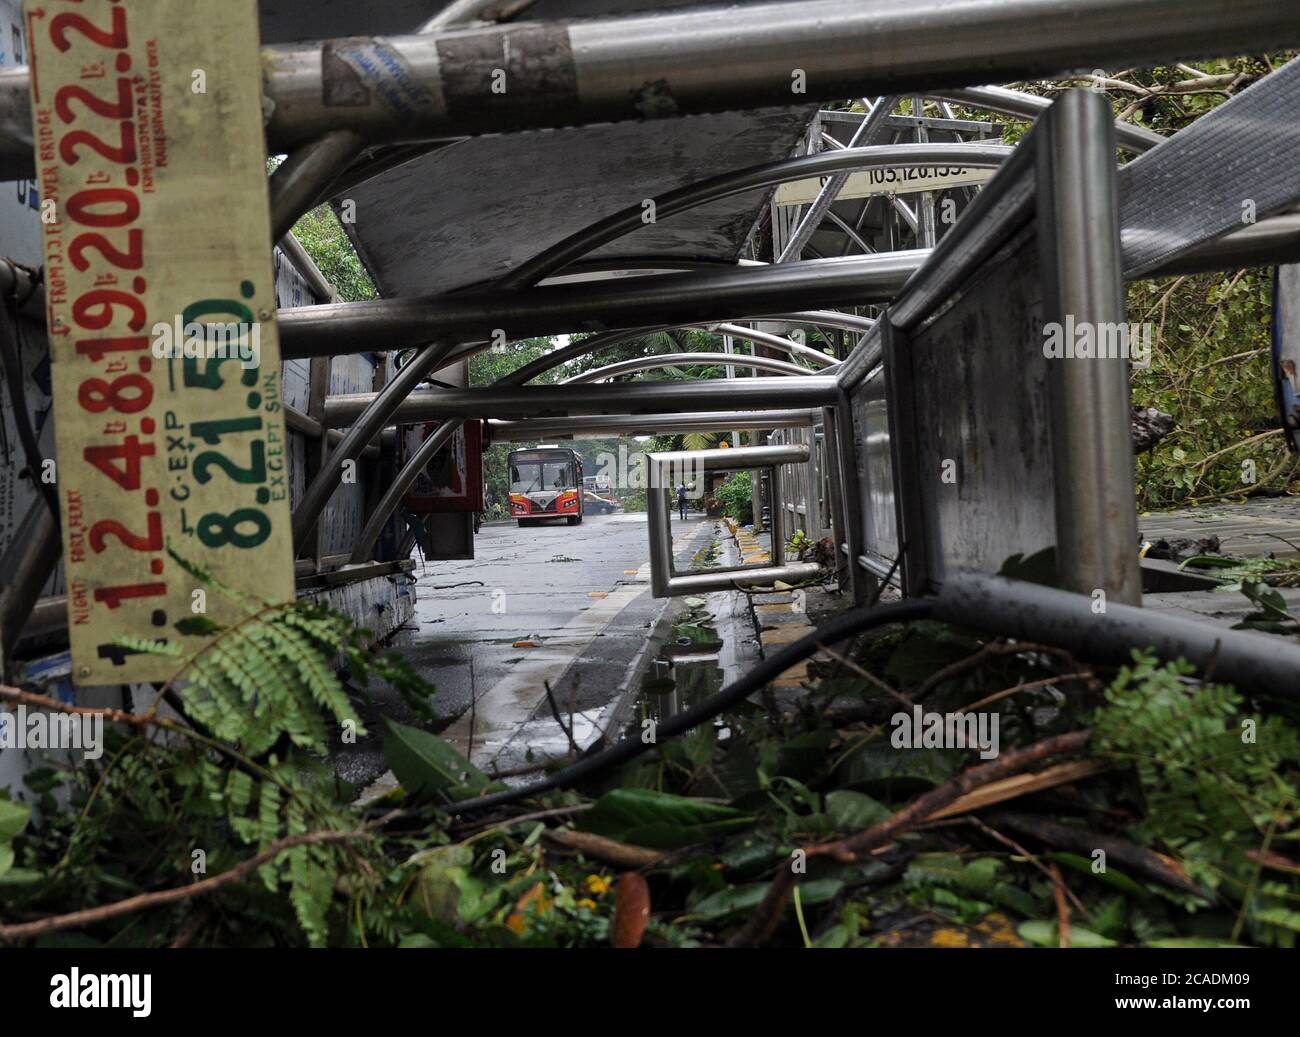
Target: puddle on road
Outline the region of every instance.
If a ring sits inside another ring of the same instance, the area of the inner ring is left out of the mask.
[[[687,709],[722,688],[724,675],[720,658],[725,645],[719,635],[714,614],[710,607],[710,596],[693,596],[682,599],[686,610],[675,622],[666,643],[651,664],[651,670],[643,682],[636,709],[636,728],[646,719],[659,722]],[[719,543],[714,540],[694,555],[692,571],[703,571],[718,565]]]
[[[674,624],[668,640],[657,658],[652,661],[652,669],[643,683],[637,711],[638,722],[648,719],[661,721],[694,705],[722,688],[723,671],[720,665],[720,653],[724,644],[718,637],[705,598],[687,598],[688,611]]]

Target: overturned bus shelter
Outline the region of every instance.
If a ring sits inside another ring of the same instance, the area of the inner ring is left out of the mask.
[[[1182,0],[1011,0],[997,5],[959,0],[755,0],[718,6],[614,0],[397,0],[381,7],[274,0],[230,4],[228,34],[143,43],[131,27],[184,6],[160,1],[94,6],[111,29],[24,41],[40,79],[15,52],[0,75],[0,175],[18,187],[0,215],[6,443],[0,633],[7,682],[84,705],[131,710],[175,669],[128,640],[165,637],[189,650],[214,635],[200,623],[175,629],[195,590],[188,563],[241,592],[316,597],[387,637],[412,616],[412,545],[444,560],[474,557],[472,510],[411,511],[411,488],[459,443],[533,442],[557,436],[746,430],[746,443],[697,458],[706,470],[754,471],[766,505],[772,557],[705,576],[675,572],[666,499],[653,473],[681,458],[653,455],[648,552],[655,596],[800,582],[827,568],[854,605],[838,635],[875,624],[885,588],[921,614],[1115,663],[1140,646],[1265,695],[1294,697],[1300,687],[1300,644],[1210,624],[1176,608],[1143,608],[1144,594],[1199,585],[1140,558],[1130,426],[1131,329],[1124,285],[1139,278],[1278,265],[1293,338],[1300,256],[1300,63],[1285,64],[1172,138],[1115,119],[1104,93],[1076,88],[1046,98],[990,84],[1300,45],[1300,13],[1270,0],[1191,5]],[[654,332],[694,328],[726,335],[726,379],[623,380],[655,366],[701,363],[695,352],[611,363],[558,382],[532,384],[542,374]],[[344,302],[290,231],[301,215],[329,202],[379,292],[374,300]],[[236,316],[259,330],[262,365],[145,350],[147,329]],[[468,359],[497,345],[557,336],[553,350],[488,387],[468,386]],[[793,530],[834,545],[829,567],[782,556]],[[1003,563],[1039,554],[1049,558],[1050,579],[1028,583]],[[215,258],[183,244],[198,232],[227,250]],[[162,74],[160,88],[132,81],[133,60]],[[26,31],[17,3],[2,2],[16,39]],[[1013,143],[1003,119],[1034,124]],[[668,736],[709,714],[685,712]]]

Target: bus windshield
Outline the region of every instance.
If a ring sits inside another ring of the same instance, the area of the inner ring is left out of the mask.
[[[511,491],[518,493],[561,490],[576,487],[572,463],[558,460],[545,462],[533,461],[517,462],[511,466]]]

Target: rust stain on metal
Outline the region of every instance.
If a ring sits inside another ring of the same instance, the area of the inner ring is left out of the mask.
[[[576,73],[567,26],[559,24],[536,24],[450,36],[437,42],[442,88],[450,117],[474,116],[492,107],[517,117],[521,124],[545,114],[549,120],[564,119],[567,111],[576,113],[578,98]]]
[[[321,55],[322,69],[322,101],[326,106],[354,107],[370,105],[371,93],[352,66],[336,50],[342,41],[328,40],[322,47]]]

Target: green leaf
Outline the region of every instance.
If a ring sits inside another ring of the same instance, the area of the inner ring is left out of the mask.
[[[888,790],[887,798],[897,795],[904,795],[940,784],[950,778],[961,766],[964,758],[961,750],[920,750],[895,749],[887,738],[879,738],[860,747],[843,762],[839,771],[844,786],[866,785],[874,791]]]
[[[7,800],[0,800],[0,844],[10,842],[25,826],[30,816],[31,810],[27,805]]]
[[[1198,568],[1237,568],[1241,563],[1240,559],[1227,558],[1222,556],[1198,555],[1185,559],[1178,567],[1180,571],[1189,567]]]
[[[873,826],[891,815],[889,809],[874,799],[864,794],[848,790],[837,790],[827,794],[825,798],[826,811],[838,832],[855,832]]]
[[[402,786],[409,794],[419,797],[456,790],[472,796],[481,793],[489,783],[487,776],[441,738],[428,732],[384,718],[389,732],[384,742],[384,756]]]
[[[1147,941],[1144,946],[1153,948],[1194,949],[1223,948],[1244,948],[1246,945],[1204,937],[1174,937],[1164,938]]]
[[[11,870],[15,857],[14,852],[10,846],[6,845],[0,845],[0,878],[2,878]]]
[[[809,777],[817,773],[825,765],[829,748],[835,736],[830,730],[816,730],[800,734],[786,740],[780,745],[774,769],[775,774],[796,778]]]
[[[712,894],[702,900],[689,912],[690,916],[705,919],[719,919],[734,914],[751,911],[759,904],[768,888],[768,883],[753,883],[742,886],[728,888]],[[845,884],[839,879],[822,879],[800,883],[801,902],[805,907],[829,901],[839,893]]]
[[[1098,880],[1104,882],[1125,893],[1140,898],[1148,898],[1151,894],[1147,889],[1134,880],[1109,866],[1102,872],[1093,871],[1092,861],[1079,855],[1063,851],[1056,851],[1047,854],[1048,857],[1084,875],[1089,875]]]
[[[479,919],[496,905],[498,896],[504,892],[503,887],[495,886],[490,890],[469,872],[473,861],[473,851],[469,846],[454,845],[431,848],[412,859],[421,865],[416,891],[416,901],[429,917],[453,927]]]
[[[1253,921],[1280,927],[1296,932],[1300,932],[1300,912],[1292,911],[1282,907],[1274,906],[1250,912],[1250,916]]]
[[[207,636],[216,634],[222,631],[223,627],[205,616],[196,615],[183,618],[174,624],[175,628],[182,634],[193,636]]]
[[[747,828],[755,822],[753,817],[733,808],[694,799],[641,788],[614,789],[602,795],[593,808],[579,817],[578,828],[621,841],[658,848],[671,848],[689,845]]]
[[[1029,555],[1015,554],[1005,560],[1000,570],[999,575],[1047,586],[1060,586],[1054,545]]]
[[[1059,947],[1058,927],[1056,922],[1038,921],[1028,921],[1021,924],[1018,928],[1019,935],[1028,942],[1045,947]],[[1115,941],[1082,927],[1070,925],[1071,946],[1078,948],[1092,948],[1113,947],[1117,945]]]
[[[45,880],[45,874],[39,870],[19,867],[15,868],[11,867],[7,872],[0,872],[0,889],[14,890],[36,886]]]

